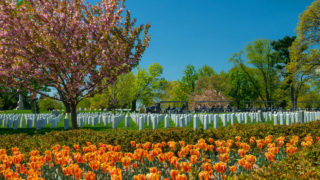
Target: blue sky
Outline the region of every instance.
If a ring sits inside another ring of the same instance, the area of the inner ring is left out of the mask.
[[[246,46],[246,44],[260,38],[275,40],[279,39],[287,35],[295,35],[295,28],[297,24],[299,14],[312,4],[313,0],[207,0],[126,0],[125,7],[131,11],[131,16],[137,18],[139,24],[149,22],[151,25],[150,34],[152,35],[150,46],[146,51],[140,63],[141,68],[145,68],[154,62],[160,63],[164,68],[163,77],[169,80],[177,80],[181,78],[185,65],[193,64],[197,69],[206,64],[211,66],[215,71],[219,72],[223,70],[227,71],[233,66],[228,61],[232,54],[241,50]],[[93,4],[100,0],[86,0]]]

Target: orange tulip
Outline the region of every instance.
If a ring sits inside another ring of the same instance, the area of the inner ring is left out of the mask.
[[[124,167],[126,167],[130,166],[131,162],[131,158],[127,157],[123,157],[122,159],[122,163]]]
[[[274,154],[269,152],[267,152],[266,151],[265,156],[271,163],[275,161],[274,156]]]
[[[238,148],[241,144],[241,143],[242,142],[238,141],[235,143]]]
[[[296,153],[298,149],[298,148],[294,146],[290,146],[286,148],[286,153],[290,155]]]
[[[278,154],[279,152],[279,147],[271,147],[273,148],[268,148],[268,152],[275,154]]]
[[[214,168],[217,172],[221,173],[224,173],[226,169],[226,163],[222,162],[218,162],[220,163],[216,163],[214,166]]]
[[[250,155],[245,155],[245,157],[246,161],[251,162],[249,163],[254,164],[256,161],[256,156],[252,155],[248,154]]]
[[[171,150],[174,150],[176,145],[176,142],[172,141],[170,141],[169,140],[168,145]]]
[[[111,180],[122,180],[122,175],[111,175]]]
[[[160,175],[156,173],[149,173],[146,175],[146,179],[149,180],[160,180]]]
[[[207,147],[209,151],[213,151],[214,149],[214,145],[207,145]]]
[[[185,174],[179,174],[176,176],[176,180],[187,180],[187,178]]]
[[[241,143],[240,146],[242,149],[249,151],[250,149],[250,145],[246,143]]]
[[[99,161],[93,160],[94,161],[90,161],[89,164],[90,168],[94,171],[97,171],[100,167],[100,162]]]
[[[256,140],[255,137],[251,137],[250,139],[250,143],[253,144],[257,141]]]
[[[179,141],[179,145],[182,147],[186,146],[185,145],[185,141]]]
[[[199,180],[209,180],[210,178],[210,174],[206,171],[201,171],[198,176],[199,178]]]
[[[194,164],[196,163],[198,159],[196,155],[191,155],[190,160],[191,163]]]
[[[82,178],[82,169],[78,168],[74,168],[73,173],[74,177],[78,179]]]
[[[220,161],[227,162],[229,161],[229,154],[227,153],[223,153],[225,154],[220,154],[219,157]]]
[[[238,154],[240,157],[244,157],[245,154],[246,156],[247,151],[243,149],[238,149]]]
[[[205,162],[207,163],[203,163],[202,166],[203,171],[212,172],[212,167],[211,163]]]
[[[84,173],[85,180],[95,180],[95,174],[93,172],[89,171],[86,173]]]
[[[132,178],[135,180],[146,180],[146,176],[141,174],[137,174],[139,175],[136,175]]]
[[[237,167],[235,166],[229,166],[230,171],[234,173],[237,171]]]
[[[187,162],[182,162],[181,164],[181,168],[185,173],[189,173],[189,172],[191,169],[191,163]]]
[[[40,154],[41,153],[37,150],[33,150],[28,154],[31,156],[35,156]]]
[[[241,139],[241,137],[239,136],[237,136],[235,137],[236,141],[240,141]]]
[[[63,174],[67,176],[70,176],[72,173],[72,169],[69,165],[69,167],[62,168]]]
[[[79,151],[80,148],[79,144],[74,144],[74,146],[73,146],[76,151]]]
[[[166,155],[162,153],[157,156],[157,157],[159,161],[159,162],[163,163],[166,159]]]
[[[213,138],[209,138],[208,141],[208,142],[212,144],[213,142],[214,144],[214,139]]]
[[[230,139],[229,139],[226,144],[227,147],[231,148],[233,145],[234,141]]]
[[[268,144],[272,142],[273,136],[271,135],[267,135],[269,136],[265,137],[265,144]]]
[[[147,150],[150,149],[151,145],[151,143],[149,142],[147,142],[142,145],[143,149]]]
[[[239,159],[238,162],[239,165],[244,167],[246,163],[247,162],[245,158],[241,158],[243,159]]]
[[[14,147],[10,149],[12,150],[10,151],[14,152],[19,151],[19,148],[18,147]]]
[[[250,162],[246,162],[244,166],[247,170],[250,170],[252,168],[252,164]]]
[[[153,167],[149,168],[150,173],[157,173],[158,171],[156,167]]]
[[[176,180],[177,175],[181,173],[180,172],[179,170],[171,170],[170,172],[170,176],[172,180]]]

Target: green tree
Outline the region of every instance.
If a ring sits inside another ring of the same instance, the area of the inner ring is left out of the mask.
[[[140,68],[138,68],[138,70],[135,76],[134,87],[134,95],[132,99],[131,106],[131,110],[134,111],[136,110],[136,106],[137,102],[139,102],[144,105],[147,106],[151,105],[155,100],[160,98],[165,91],[161,90],[165,88],[165,84],[166,82],[161,76],[163,72],[163,68],[160,64],[156,63],[152,63],[148,68],[148,70]]]
[[[229,60],[230,62],[234,62],[233,63],[236,68],[237,66],[241,68],[241,69],[246,75],[250,82],[254,88],[255,93],[256,93],[261,100],[265,100],[264,99],[262,92],[262,86],[259,82],[259,79],[258,74],[256,71],[256,69],[250,68],[246,66],[244,58],[243,51],[239,51],[241,52],[236,53],[235,52]]]
[[[129,72],[129,73],[119,76],[116,82],[109,86],[103,93],[105,96],[107,101],[106,104],[109,109],[120,108],[129,108],[134,98],[135,92],[135,77],[133,73],[134,72]]]
[[[278,75],[278,70],[276,67],[277,61],[272,55],[272,48],[269,40],[262,39],[258,39],[247,45],[245,49],[245,55],[246,59],[243,59],[242,52],[234,54],[230,59],[236,65],[240,67],[245,73],[248,77],[252,84],[255,88],[257,93],[261,99],[261,100],[265,101],[269,101],[273,100],[273,96],[280,83]],[[257,73],[259,74],[258,79],[254,77],[254,75],[247,70],[246,63],[252,66],[257,69]],[[264,105],[271,106],[271,102]],[[259,84],[260,81],[263,84]]]
[[[269,101],[273,100],[272,96],[274,92],[277,87],[277,82],[278,76],[277,78],[276,64],[277,64],[276,60],[272,58],[271,54],[272,50],[269,40],[261,39],[257,40],[254,40],[252,44],[248,44],[246,47],[246,56],[248,60],[248,63],[252,65],[257,68],[260,73],[263,80],[264,89],[265,95],[266,100]],[[267,104],[270,106],[270,103]]]
[[[181,82],[184,83],[187,88],[186,87],[187,93],[195,92],[194,91],[196,82],[198,79],[198,74],[194,66],[189,64],[184,68],[183,78],[182,76]]]
[[[236,66],[231,69],[228,74],[229,78],[230,88],[228,94],[235,102],[238,109],[242,108],[245,106],[244,101],[256,100],[258,96],[257,92],[254,89],[254,87],[248,78],[248,77],[244,71],[238,66]]]
[[[63,104],[61,102],[57,102],[57,101],[52,99],[48,97],[47,97],[40,99],[38,102],[38,106],[40,109],[40,111],[47,111],[55,109],[61,109],[63,108]]]
[[[86,98],[82,100],[82,102],[81,100],[77,106],[77,108],[81,108],[83,111],[84,108],[89,109],[91,106],[90,98]]]
[[[298,26],[296,27],[297,37],[292,46],[290,51],[291,59],[297,63],[300,68],[304,69],[304,71],[311,74],[315,72],[320,66],[320,60],[319,62],[320,55],[320,51],[319,47],[320,43],[320,32],[319,34],[320,26],[320,0],[316,0],[312,5],[307,8],[301,16],[300,14]]]
[[[277,60],[277,67],[281,73],[282,76],[285,80],[285,84],[286,85],[282,86],[284,90],[286,90],[290,89],[290,98],[293,108],[295,108],[297,104],[297,96],[299,89],[295,89],[295,87],[293,83],[294,82],[291,75],[290,76],[291,72],[288,72],[286,66],[291,62],[289,49],[292,44],[296,38],[295,36],[289,37],[291,36],[285,36],[285,37],[276,41],[271,41],[271,45],[274,51],[273,53],[273,57]]]
[[[298,25],[296,29],[297,37],[293,43],[289,50],[291,62],[287,66],[287,71],[289,75],[286,79],[288,81],[292,81],[291,85],[295,91],[295,103],[299,97],[305,93],[300,92],[306,84],[310,84],[314,80],[319,79],[320,60],[320,52],[319,48],[320,42],[320,36],[319,32],[320,26],[320,0],[317,0],[310,5],[299,17],[299,21]]]
[[[222,71],[218,74],[213,74],[213,75],[209,77],[207,76],[203,77],[196,82],[196,85],[195,92],[199,94],[199,93],[201,94],[203,89],[204,90],[211,89],[215,90],[219,93],[221,93],[225,96],[229,95],[228,94],[228,90],[230,89],[230,82],[229,84],[230,78],[229,80],[228,74],[223,71]]]
[[[209,77],[217,73],[213,70],[213,68],[207,65],[202,66],[199,70],[198,68],[198,79],[201,79],[203,77]]]

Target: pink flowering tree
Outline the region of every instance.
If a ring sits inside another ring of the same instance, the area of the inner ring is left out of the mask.
[[[50,97],[63,102],[66,105],[70,106],[71,114],[72,128],[77,129],[77,118],[76,107],[81,100],[87,97],[91,97],[113,83],[120,74],[128,72],[137,65],[149,42],[150,38],[148,31],[150,24],[135,26],[135,19],[131,20],[129,11],[123,16],[123,1],[117,0],[103,0],[95,5],[85,4],[83,0],[26,0],[18,7],[15,0],[0,0],[0,81],[10,87],[19,88],[47,96],[50,96],[38,89],[43,86],[54,88],[60,96]]]

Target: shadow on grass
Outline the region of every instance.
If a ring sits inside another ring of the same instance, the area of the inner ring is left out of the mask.
[[[11,128],[0,128],[0,135],[9,135],[22,133],[30,135],[43,134],[48,133],[54,131],[68,131],[73,129],[71,129],[65,130],[65,129],[61,127],[58,127],[53,129],[51,128],[45,128],[38,130],[35,128],[20,128],[16,130],[14,130]],[[77,128],[79,129],[90,130],[99,131],[110,130],[113,128],[107,127],[84,127],[82,128]]]

